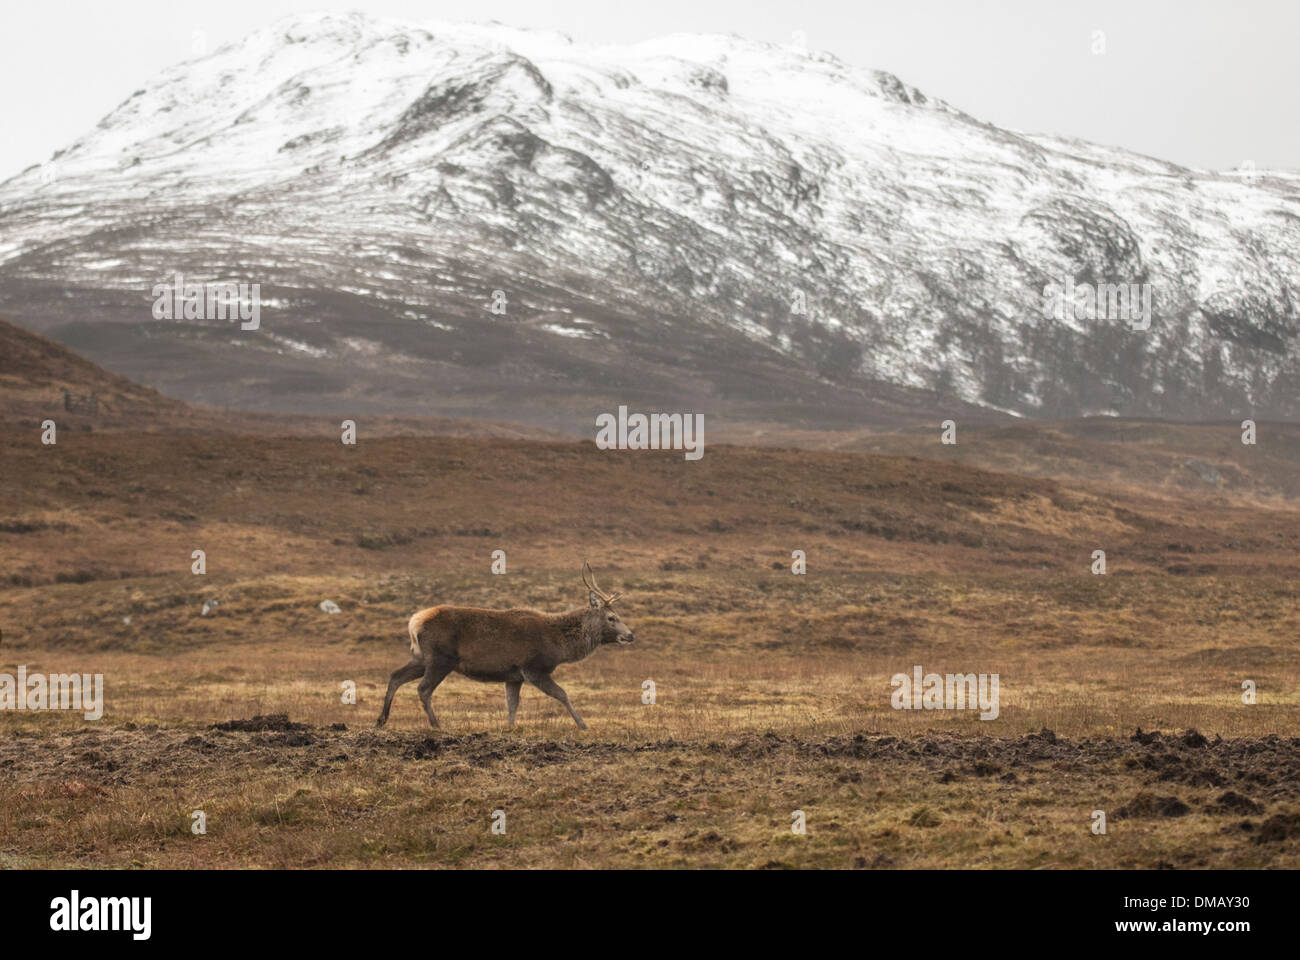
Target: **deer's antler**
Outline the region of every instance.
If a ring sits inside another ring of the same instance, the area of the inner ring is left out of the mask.
[[[622,593],[617,593],[612,595],[604,592],[596,585],[594,574],[591,569],[588,561],[584,559],[582,573],[584,584],[603,601],[606,606],[611,605],[621,597]]]

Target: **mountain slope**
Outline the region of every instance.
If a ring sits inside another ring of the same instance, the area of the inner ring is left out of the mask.
[[[0,319],[0,410],[4,410],[6,425],[24,424],[29,426],[52,417],[59,424],[114,426],[171,423],[188,412],[183,404],[99,367],[56,343]]]
[[[975,413],[966,403],[1023,415],[1291,416],[1300,411],[1296,345],[1300,275],[1300,177],[1283,173],[1244,178],[1201,172],[1078,141],[1014,134],[980,122],[882,73],[853,69],[828,56],[724,37],[680,36],[624,48],[583,47],[558,36],[491,26],[412,27],[355,16],[293,18],[161,75],[51,162],[0,185],[0,306],[113,367],[189,400],[266,409],[422,413],[590,424],[591,413],[621,402],[826,425]],[[151,288],[180,270],[190,279],[261,283],[262,326],[153,320]],[[1064,281],[1151,284],[1151,329],[1135,331],[1123,320],[1044,320],[1043,288]]]

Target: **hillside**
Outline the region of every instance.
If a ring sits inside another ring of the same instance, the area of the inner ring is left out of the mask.
[[[708,419],[708,442],[747,447],[883,453],[965,465],[1007,474],[1058,480],[1068,487],[1119,489],[1140,496],[1167,497],[1210,505],[1248,504],[1290,506],[1300,495],[1300,426],[1266,421],[1257,426],[1257,444],[1242,445],[1240,423],[1197,424],[1103,418],[992,423],[978,416],[961,418],[957,445],[939,444],[938,420],[919,424],[917,409],[898,407],[899,418],[886,427],[846,424],[835,430],[803,428],[768,420]],[[337,439],[343,417],[357,420],[362,439],[408,436],[561,441],[594,434],[591,423],[577,423],[569,435],[526,424],[488,420],[358,414],[342,405],[338,413],[274,414],[190,406],[110,372],[54,342],[0,319],[0,414],[6,427],[31,429],[51,417],[64,429],[125,432],[157,431],[198,435],[295,436]],[[95,397],[94,410],[74,399],[72,411],[65,404],[64,391],[78,398]]]
[[[111,373],[54,342],[0,319],[0,408],[7,424],[28,423],[50,417],[80,425],[91,423],[107,427],[173,421],[185,415],[185,405],[117,374]],[[65,403],[65,394],[74,395],[72,410]],[[92,397],[92,406],[80,401]]]
[[[192,434],[236,433],[262,435],[339,434],[341,418],[357,415],[344,407],[337,416],[324,413],[282,415],[189,405],[109,371],[53,341],[0,318],[0,415],[6,428],[33,428],[46,419],[54,419],[61,429],[77,431],[158,431]],[[497,421],[425,417],[403,417],[379,414],[365,418],[365,436],[422,435],[557,439],[559,435],[539,427]]]
[[[1242,503],[1292,507],[1300,496],[1300,426],[1290,422],[1260,421],[1255,424],[1255,444],[1242,444],[1242,421],[1188,423],[1103,417],[1056,421],[1019,421],[1003,425],[958,420],[957,444],[941,444],[939,422],[889,429],[798,430],[774,423],[733,425],[718,432],[719,437],[741,444],[908,455],[1023,476],[1053,478],[1069,486],[1194,501],[1213,508]]]

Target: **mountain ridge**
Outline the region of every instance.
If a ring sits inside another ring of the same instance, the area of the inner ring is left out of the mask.
[[[499,417],[565,428],[621,401],[662,405],[677,399],[725,415],[817,422],[886,422],[953,411],[988,418],[1109,414],[1174,417],[1292,416],[1300,410],[1297,297],[1300,281],[1300,175],[1204,172],[1075,139],[1001,131],[883,72],[849,67],[832,56],[728,37],[680,35],[621,48],[575,44],[559,35],[488,25],[410,25],[330,15],[292,18],[160,75],[52,161],[0,185],[0,301],[11,314],[128,374],[193,402],[273,410],[316,409],[326,400],[375,411]],[[196,277],[260,282],[266,304],[263,329],[247,333],[214,324],[161,325],[147,314],[148,289],[180,270]],[[1043,289],[1066,278],[1081,284],[1151,284],[1154,317],[1144,332],[1121,320],[1047,320]],[[500,290],[505,313],[490,312]]]

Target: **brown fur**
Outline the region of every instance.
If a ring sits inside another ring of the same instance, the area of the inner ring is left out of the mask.
[[[587,727],[563,691],[550,675],[559,664],[583,660],[603,644],[632,642],[635,637],[601,595],[591,591],[588,608],[553,615],[527,609],[498,610],[442,605],[419,611],[408,621],[413,660],[392,674],[377,727],[386,723],[396,689],[422,675],[419,697],[433,727],[438,726],[430,701],[434,688],[453,670],[475,681],[505,683],[510,726],[514,724],[521,684],[526,681],[563,703],[579,727]]]

